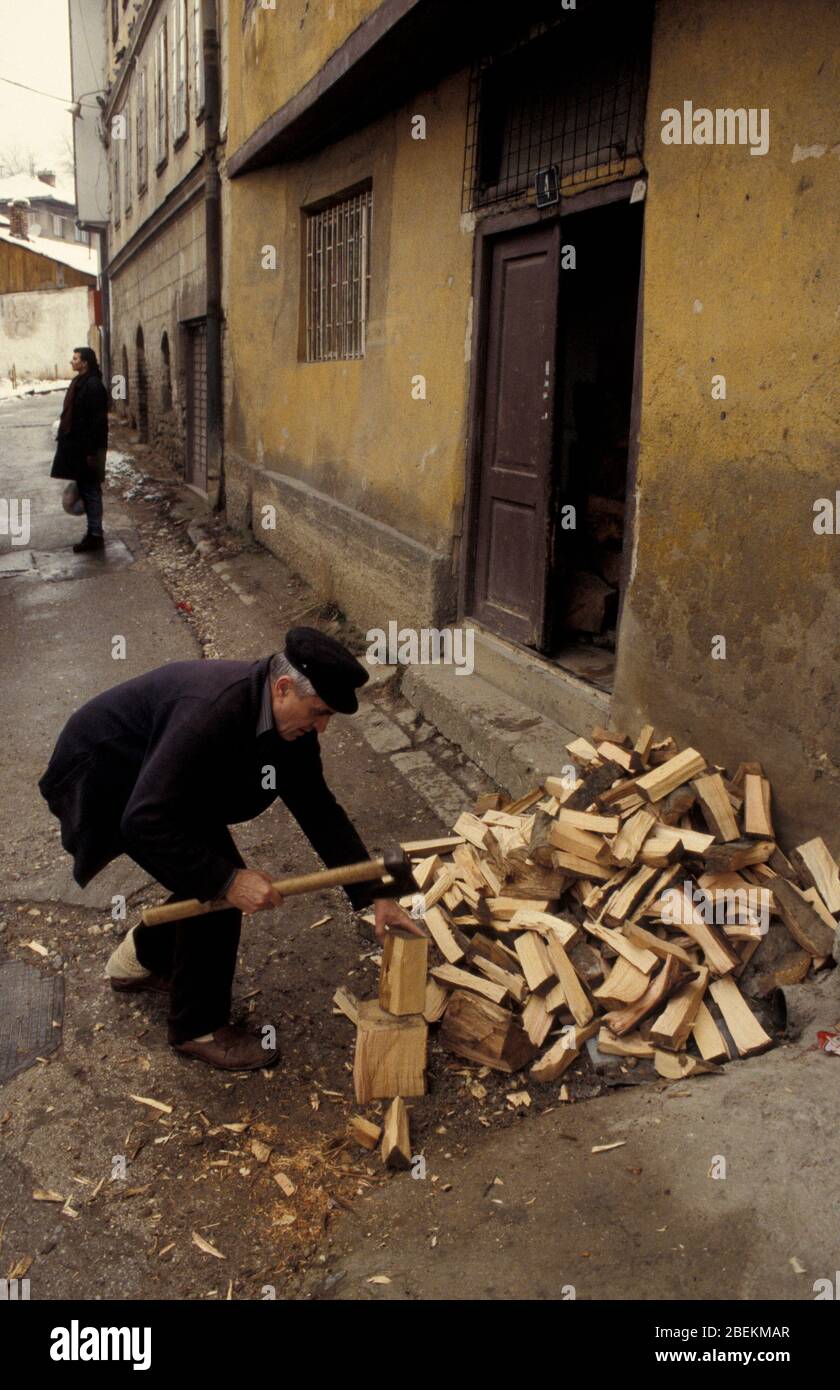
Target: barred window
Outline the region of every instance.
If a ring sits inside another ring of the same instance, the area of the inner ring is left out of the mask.
[[[120,157],[121,141],[115,139],[112,146],[113,150],[113,204],[112,211],[114,226],[120,225],[121,217],[121,161]]]
[[[462,209],[466,211],[520,197],[533,189],[538,169],[554,164],[562,191],[574,192],[594,180],[624,176],[642,154],[651,14],[650,0],[636,0],[636,4],[583,5],[525,29],[514,42],[497,46],[473,66],[470,82]]]
[[[172,92],[172,120],[173,142],[177,142],[186,134],[187,126],[187,19],[186,0],[175,0],[172,18],[172,57],[171,70]]]
[[[147,119],[146,96],[146,67],[141,67],[138,71],[136,113],[137,184],[139,195],[145,190],[147,183]]]
[[[157,34],[155,50],[155,156],[156,166],[160,167],[166,160],[167,156],[167,25],[165,15]]]
[[[130,211],[132,206],[132,133],[130,100],[127,100],[123,112],[125,124],[124,157],[124,208],[127,215]]]
[[[362,358],[365,353],[365,336],[370,284],[370,258],[372,207],[372,187],[363,190],[306,213],[305,248],[306,361],[319,361]]]
[[[205,104],[204,87],[202,10],[201,9],[201,0],[192,0],[192,41],[193,91],[194,111],[197,118],[202,112]]]

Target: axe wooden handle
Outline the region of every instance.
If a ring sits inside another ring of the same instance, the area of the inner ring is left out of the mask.
[[[300,895],[320,889],[379,879],[386,883],[392,881],[386,870],[383,858],[379,858],[352,865],[314,872],[272,881],[272,887],[284,897]],[[143,924],[149,926],[164,924],[229,908],[230,904],[226,900],[206,901],[192,899],[177,901],[146,909],[142,913]]]

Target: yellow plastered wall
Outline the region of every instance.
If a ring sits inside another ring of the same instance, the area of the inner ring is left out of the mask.
[[[835,696],[840,680],[840,537],[814,534],[814,501],[833,496],[840,480],[837,464],[840,244],[836,230],[840,175],[836,96],[840,86],[840,8],[829,0],[739,0],[663,0],[656,13],[646,139],[649,184],[645,218],[643,385],[636,501],[636,546],[620,636],[615,711],[620,719],[652,718],[660,729],[691,739],[718,760],[759,759],[777,779],[783,818],[805,830],[838,806],[840,755]],[[665,145],[661,139],[663,109],[705,106],[769,109],[770,150],[757,156],[741,145]],[[726,377],[726,400],[712,399],[712,375]],[[726,638],[726,659],[712,659],[714,638]]]
[[[231,6],[228,28],[230,63],[230,148],[235,149],[267,119],[287,102],[318,73],[328,59],[364,21],[378,9],[381,0],[277,0],[274,8],[262,8],[260,0],[253,0],[249,7],[241,0]]]
[[[395,112],[310,158],[235,178],[227,190],[229,236],[226,247],[228,385],[227,440],[238,458],[291,476],[439,551],[451,542],[454,509],[462,499],[468,375],[466,336],[470,310],[473,232],[471,219],[461,218],[460,201],[466,104],[466,74],[459,74]],[[300,360],[303,208],[365,180],[372,179],[373,196],[370,297],[365,357],[359,360],[313,363]],[[426,140],[412,139],[412,115],[426,116]],[[265,246],[276,246],[277,270],[262,269]],[[412,399],[412,378],[426,377],[426,399]]]

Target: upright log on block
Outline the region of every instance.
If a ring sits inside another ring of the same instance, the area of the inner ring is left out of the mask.
[[[426,982],[428,971],[428,939],[402,930],[390,930],[387,935],[384,944],[379,986],[379,1005],[385,1011],[399,1016],[423,1013],[425,1006]]]
[[[441,1026],[441,1039],[444,1045],[457,1054],[506,1073],[516,1072],[535,1056],[537,1049],[512,1013],[472,992],[456,989],[452,993]]]
[[[377,1098],[390,1099],[398,1095],[412,1096],[425,1094],[425,1080],[427,1025],[421,1014],[398,1017],[383,1012],[375,1000],[360,1003],[353,1074],[356,1099],[360,1105]]]

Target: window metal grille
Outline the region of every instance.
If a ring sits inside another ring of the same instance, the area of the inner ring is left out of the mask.
[[[607,177],[622,177],[631,159],[642,157],[645,101],[649,58],[651,11],[647,0],[639,0],[632,5],[613,8],[600,4],[589,12],[582,6],[531,26],[526,32],[475,62],[470,77],[462,204],[463,212],[494,204],[532,191],[538,169],[557,164],[560,188],[568,190]]]
[[[202,8],[201,0],[192,0],[192,54],[193,76],[193,96],[195,115],[198,116],[203,111],[205,102],[204,89],[203,42]]]
[[[354,196],[337,201],[325,208],[307,214],[305,232],[306,361],[320,361],[364,357],[367,310],[369,298],[372,207],[372,189],[368,188]]]
[[[124,208],[127,215],[132,207],[132,120],[130,98],[126,102],[123,111],[125,126],[124,153]]]
[[[188,59],[187,16],[186,0],[175,0],[172,16],[172,53],[171,57],[172,111],[172,125],[173,141],[177,141],[185,135],[187,128],[187,67]]]
[[[160,166],[167,157],[167,23],[165,15],[155,40],[155,154],[156,166]]]
[[[142,193],[147,185],[147,112],[146,89],[146,67],[138,69],[137,80],[136,120],[137,174],[138,194]]]

